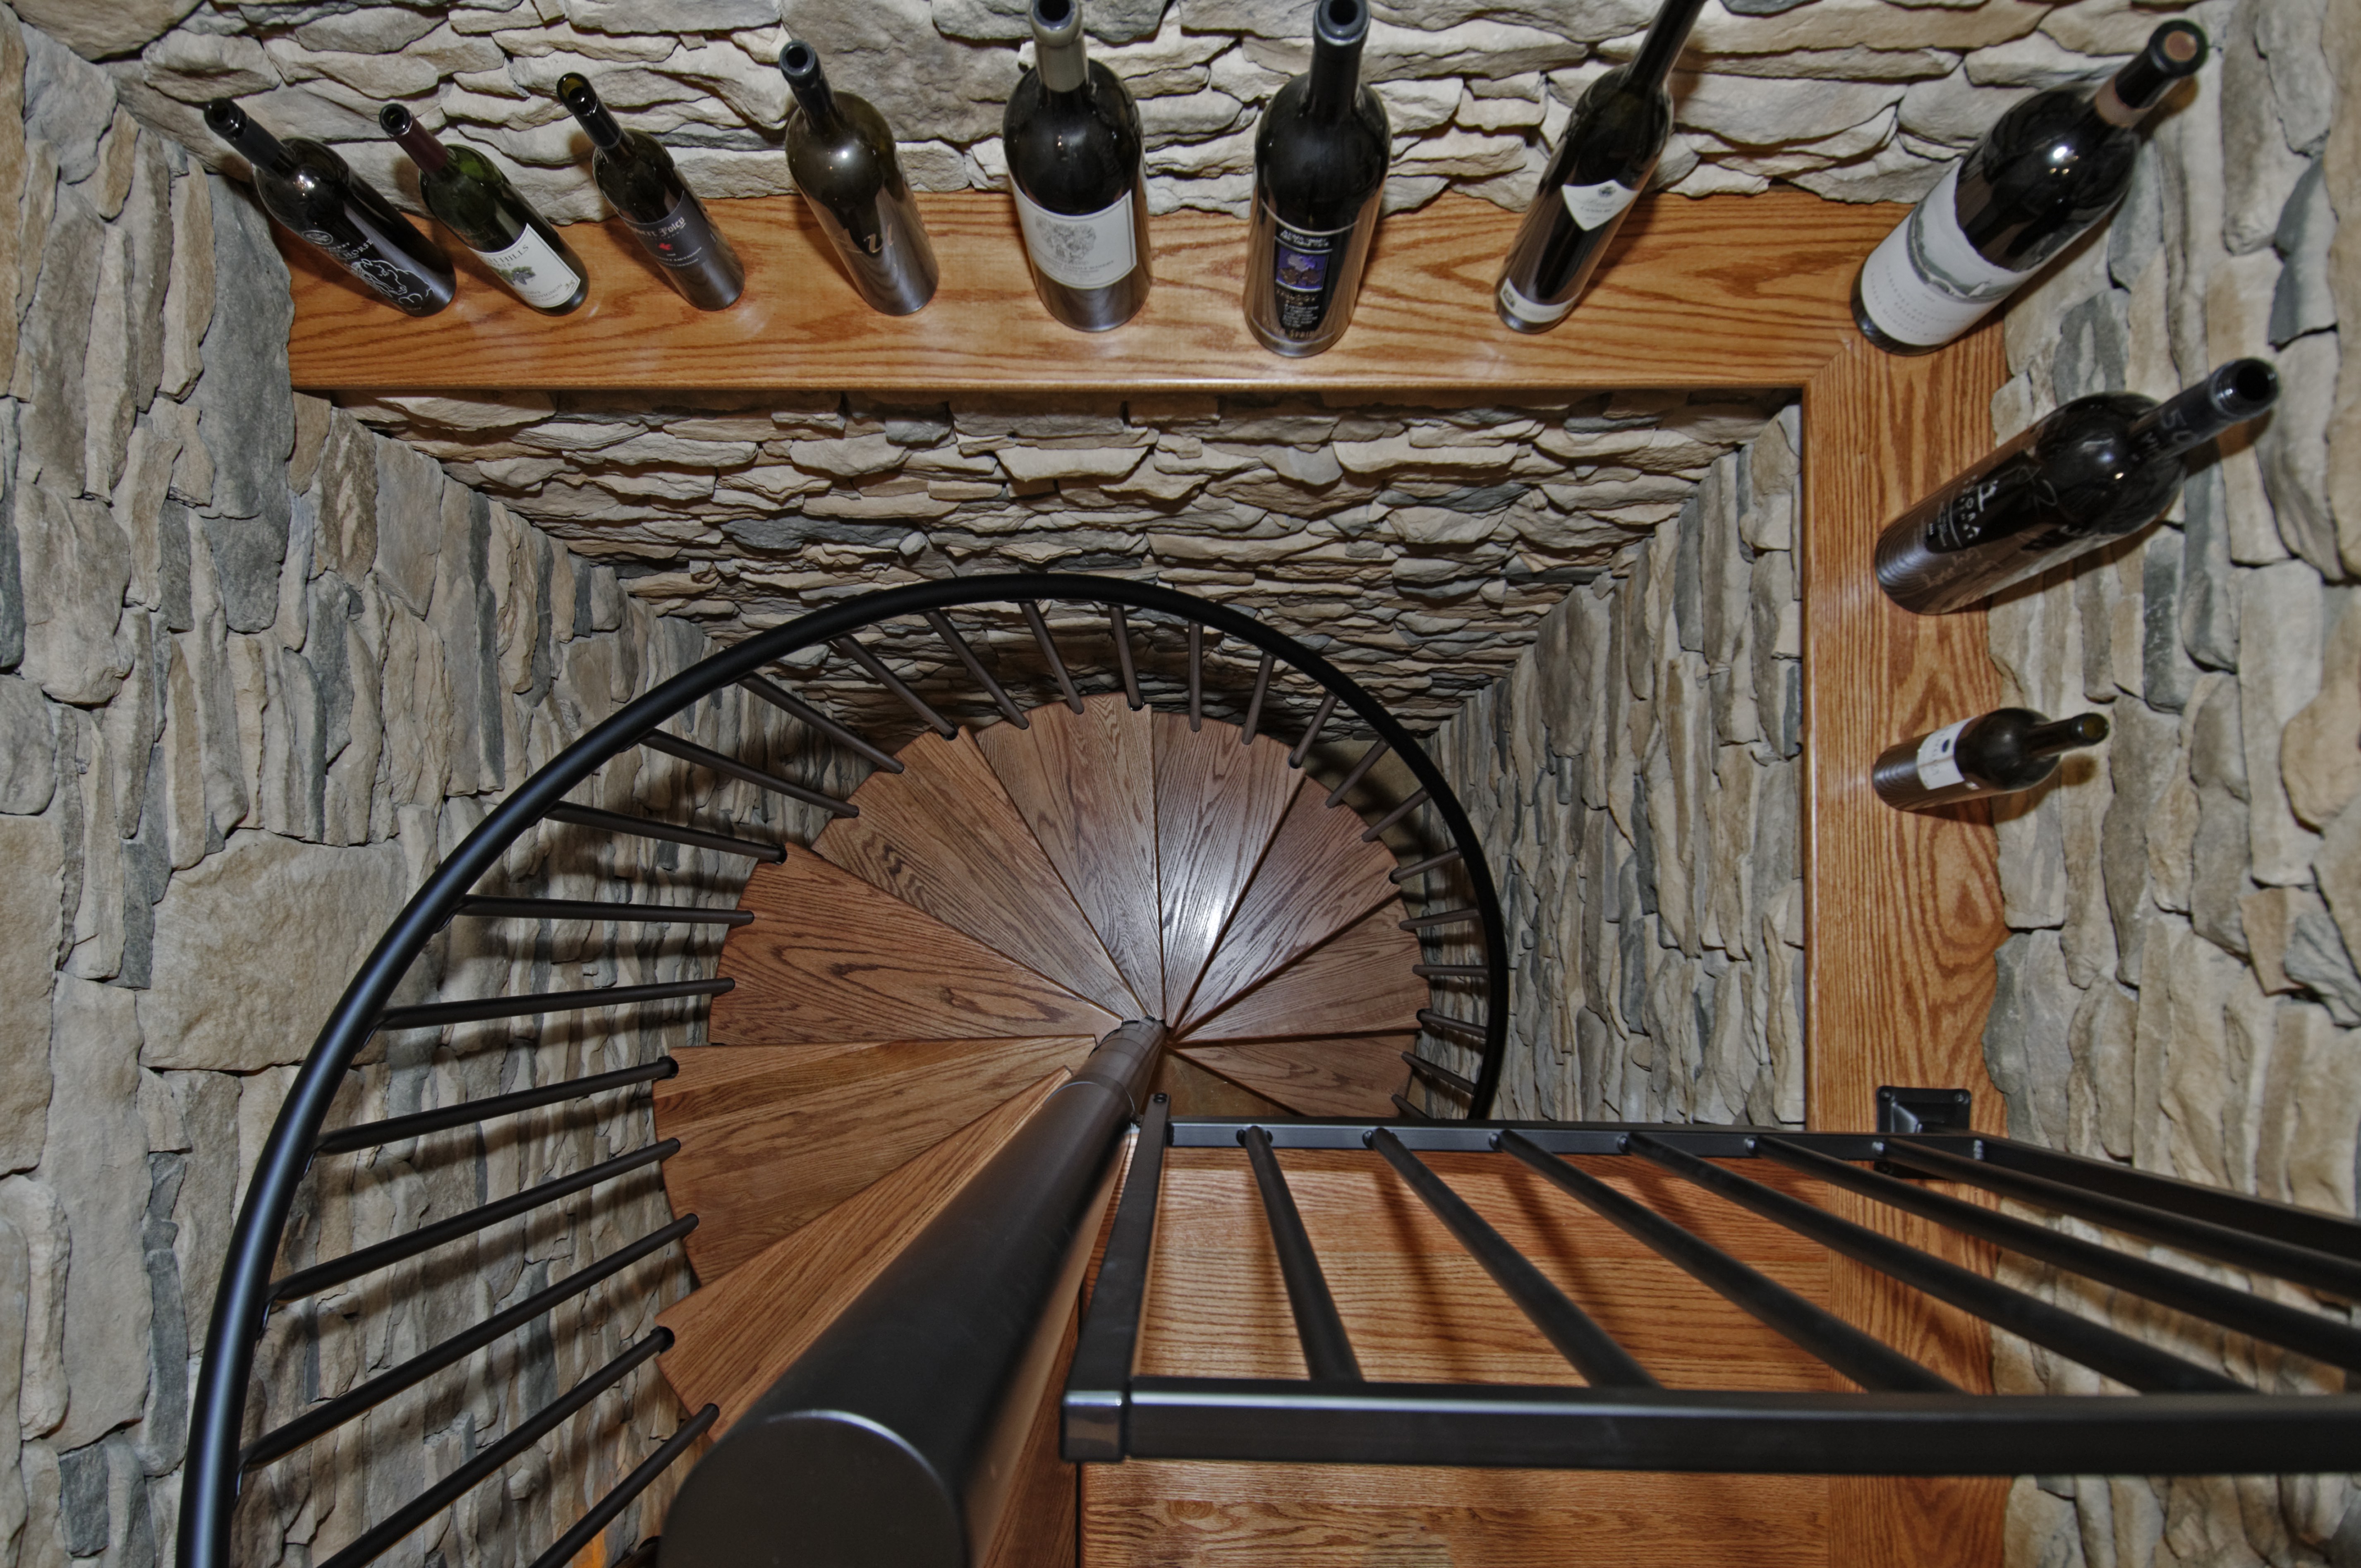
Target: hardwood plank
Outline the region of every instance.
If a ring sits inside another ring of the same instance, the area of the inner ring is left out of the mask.
[[[1236,905],[1303,777],[1287,765],[1287,746],[1262,735],[1242,747],[1239,729],[1210,719],[1193,732],[1181,716],[1158,712],[1155,719],[1156,815],[1159,871],[1164,982],[1161,1018],[1179,1019]]]
[[[1390,1096],[1402,1089],[1410,1071],[1400,1054],[1415,1047],[1416,1034],[1388,1035],[1197,1045],[1177,1047],[1178,1054],[1301,1115],[1390,1117],[1399,1114]]]
[[[1897,511],[1990,447],[1989,400],[2006,374],[1997,323],[1934,356],[1897,359],[1854,341],[1806,385],[1801,575],[1806,643],[1803,836],[1806,905],[1807,1116],[1816,1128],[1870,1127],[1879,1084],[1966,1087],[1975,1094],[1977,1127],[2003,1131],[2003,1106],[1984,1070],[1981,1037],[1995,985],[1993,954],[2005,937],[1988,806],[1934,816],[1893,811],[1869,789],[1870,762],[1894,740],[1995,707],[2001,698],[1980,610],[1924,618],[1898,609],[1876,587],[1872,566],[1875,536]],[[1831,1546],[1839,1560],[1868,1565],[1970,1565],[1999,1560],[2007,1482],[1855,1477],[1831,1483]],[[1982,1325],[1846,1261],[1833,1274],[1833,1308],[1973,1390],[1990,1387],[1991,1339]],[[1829,1209],[1988,1270],[1965,1242],[1847,1194],[1830,1194]]]
[[[1071,1069],[1094,1048],[1092,1036],[1005,1039],[929,1040],[815,1047],[709,1046],[678,1052],[680,1074],[656,1086],[653,1109],[660,1135],[681,1138],[683,1147],[665,1165],[665,1184],[675,1212],[697,1212],[702,1222],[686,1243],[699,1278],[709,1283],[973,1120],[983,1108],[1001,1103],[1053,1069]]]
[[[1159,999],[1163,994],[1154,805],[1154,731],[1148,711],[1134,712],[1119,694],[1085,697],[1082,715],[1057,704],[1030,710],[1030,730],[999,723],[976,733],[974,740],[1111,957],[1136,999]]]
[[[1410,972],[1421,957],[1415,935],[1399,930],[1396,912],[1380,909],[1311,951],[1189,1031],[1185,1044],[1417,1030],[1415,1013],[1429,1003],[1428,984]]]
[[[1362,843],[1363,820],[1347,806],[1327,807],[1324,793],[1316,786],[1300,789],[1230,920],[1191,997],[1180,1033],[1316,945],[1383,905],[1399,903],[1399,891],[1389,878],[1398,862],[1382,842]]]
[[[1080,1304],[1070,1315],[1057,1359],[1016,1464],[1017,1473],[982,1563],[982,1568],[1074,1568],[1079,1546],[1079,1467],[1063,1463],[1058,1455],[1062,1397],[1079,1329]]]
[[[1159,1568],[1199,1563],[1244,1568],[1554,1568],[1593,1562],[1626,1568],[1828,1568],[1828,1481],[1820,1477],[1133,1461],[1082,1467],[1082,1563],[1086,1568]]]
[[[1211,1070],[1176,1052],[1169,1050],[1159,1058],[1150,1092],[1167,1095],[1172,1116],[1239,1116],[1278,1118],[1297,1114],[1291,1109]]]
[[[814,844],[815,852],[1123,1019],[1153,1015],[1126,985],[1115,965],[972,739],[946,740],[930,731],[899,751],[904,773],[873,773],[851,797],[862,815],[832,822]]]
[[[714,999],[710,1028],[712,1037],[736,1046],[785,1045],[895,1039],[954,1039],[1062,1035],[1104,1036],[1121,1018],[1069,992],[921,911],[823,860],[799,854],[752,875],[741,902],[760,916],[755,923],[730,932],[719,960],[719,973],[737,980],[736,989]]]
[[[1110,334],[1079,334],[1051,322],[1034,297],[1007,196],[985,192],[919,196],[943,270],[937,300],[914,317],[885,318],[860,305],[796,196],[708,203],[747,268],[746,296],[729,312],[698,313],[661,285],[620,223],[570,225],[565,233],[592,277],[589,302],[566,318],[544,318],[504,294],[471,257],[453,249],[466,276],[455,303],[417,322],[393,313],[300,246],[282,239],[296,286],[290,357],[293,381],[303,389],[851,388],[922,392],[1182,390],[1752,387],[1802,384],[1851,335],[1848,291],[1857,265],[1902,215],[1897,207],[1825,202],[1801,192],[1646,201],[1634,209],[1584,304],[1581,330],[1525,337],[1499,326],[1490,294],[1521,215],[1452,194],[1381,225],[1352,330],[1337,346],[1308,361],[1271,356],[1251,341],[1239,313],[1246,225],[1216,214],[1174,213],[1151,219],[1156,286],[1140,317]]]
[[[658,1358],[663,1372],[687,1409],[719,1404],[719,1432],[738,1418],[998,1150],[1067,1075],[1062,1069],[1045,1077],[797,1231],[781,1239],[718,1283],[707,1285],[658,1315],[678,1336],[675,1347]]]

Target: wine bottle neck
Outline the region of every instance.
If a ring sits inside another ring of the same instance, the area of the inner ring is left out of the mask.
[[[1053,95],[1082,93],[1089,83],[1088,63],[1077,0],[1036,0],[1029,16],[1036,46],[1036,61],[1043,91]]]
[[[432,134],[412,122],[406,129],[395,135],[394,138],[426,174],[439,172],[449,164],[448,149]]]
[[[582,126],[595,146],[601,150],[611,150],[622,145],[625,139],[622,129],[600,101],[586,79],[577,74],[569,73],[559,80],[558,92],[559,98]]]
[[[2202,67],[2208,49],[2205,34],[2191,23],[2175,20],[2157,28],[2141,52],[2096,89],[2092,107],[2107,124],[2126,128],[2138,125],[2174,83]]]
[[[1703,7],[1704,0],[1665,0],[1628,69],[1628,83],[1650,92],[1661,89]]]
[[[2176,456],[2267,411],[2278,397],[2279,382],[2273,367],[2258,359],[2241,359],[2221,366],[2198,383],[2160,404],[2135,422],[2130,432],[2136,449],[2147,458]]]
[[[814,49],[800,40],[791,40],[783,48],[779,60],[780,69],[796,102],[815,129],[825,133],[835,128],[840,118],[835,97]]]
[[[1344,119],[1349,113],[1358,95],[1358,67],[1362,46],[1357,40],[1348,45],[1315,40],[1312,60],[1307,80],[1304,107],[1307,117],[1331,122]]]
[[[2029,758],[2043,758],[2059,755],[2070,751],[2095,744],[2106,739],[2110,729],[2106,718],[2095,713],[2035,725],[2026,731],[2023,740],[2023,750]]]
[[[295,166],[293,158],[275,137],[246,115],[236,104],[226,100],[216,100],[206,108],[208,127],[247,159],[257,169],[281,175],[292,174]]]

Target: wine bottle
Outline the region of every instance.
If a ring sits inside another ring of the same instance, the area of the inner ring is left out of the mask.
[[[2135,393],[2100,393],[2069,402],[1909,509],[1882,532],[1875,552],[1876,578],[1888,596],[1904,609],[1930,615],[1959,609],[2148,525],[2171,505],[2184,479],[2183,454],[2271,407],[2279,389],[2275,370],[2263,360],[2231,360],[2162,404]]]
[[[2063,752],[2105,740],[2110,729],[2106,718],[2092,713],[2054,721],[2029,708],[2005,707],[1949,725],[1885,750],[1872,764],[1872,788],[1887,804],[1905,810],[1926,810],[1961,801],[2030,788],[2052,775]]]
[[[418,125],[404,105],[388,103],[379,112],[381,128],[408,152],[420,170],[421,195],[428,211],[481,258],[522,302],[547,314],[565,314],[578,307],[588,297],[588,271],[555,228],[539,215],[487,156],[462,143],[446,144]]]
[[[1861,332],[1877,346],[1899,354],[1925,353],[1963,334],[2069,243],[2109,214],[2129,187],[2142,119],[2175,82],[2200,70],[2208,50],[2205,34],[2191,22],[2173,19],[2156,28],[2142,51],[2111,78],[2093,86],[2056,88],[2037,93],[2011,108],[1866,259],[1853,285],[1852,310]]]
[[[649,134],[623,129],[600,102],[590,83],[580,73],[567,72],[556,84],[560,99],[588,134],[593,144],[592,171],[597,184],[675,291],[698,310],[726,309],[739,299],[743,288],[744,269],[726,238],[713,226],[699,200],[684,184],[665,149]]]
[[[1358,82],[1358,64],[1370,17],[1365,0],[1315,0],[1312,69],[1279,87],[1263,115],[1256,137],[1256,192],[1251,221],[1245,299],[1246,323],[1259,342],[1276,353],[1294,356],[1315,355],[1334,344],[1350,324],[1382,197],[1389,149],[1388,115],[1375,91]]]
[[[1665,0],[1631,62],[1609,71],[1582,93],[1510,248],[1496,292],[1495,308],[1503,323],[1519,332],[1537,334],[1558,323],[1575,308],[1610,242],[1662,155],[1672,124],[1671,100],[1664,82],[1703,5],[1703,0]]]
[[[779,66],[796,101],[786,126],[785,150],[793,180],[865,302],[883,313],[906,316],[923,308],[934,295],[939,275],[937,261],[885,120],[869,103],[855,95],[832,91],[811,44],[791,39],[779,55]]]
[[[339,155],[314,139],[274,137],[229,99],[214,99],[204,111],[208,127],[248,159],[262,206],[274,220],[321,251],[390,303],[412,316],[428,316],[445,307],[456,295],[456,277],[449,257],[373,190],[355,177]]]
[[[1021,233],[1037,292],[1053,318],[1080,331],[1104,331],[1128,322],[1145,303],[1150,289],[1142,131],[1137,108],[1126,88],[1104,65],[1086,59],[1078,0],[1034,0],[1030,20],[1037,49],[1037,68],[1022,76],[1005,111],[1003,142]]]

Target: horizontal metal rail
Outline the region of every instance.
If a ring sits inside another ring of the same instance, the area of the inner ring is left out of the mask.
[[[683,1454],[719,1420],[719,1405],[708,1402],[581,1519],[534,1562],[531,1568],[567,1568],[616,1516]]]
[[[469,1355],[692,1232],[698,1223],[697,1215],[686,1215],[551,1285],[521,1302],[260,1436],[241,1452],[241,1468],[249,1471],[269,1464]]]
[[[1357,1381],[1362,1375],[1349,1338],[1282,1172],[1278,1168],[1268,1133],[1259,1126],[1246,1128],[1238,1137],[1247,1153],[1287,1291],[1301,1346],[1311,1377],[1319,1381]]]
[[[565,920],[630,923],[666,923],[719,925],[735,928],[752,923],[756,916],[752,911],[592,900],[472,895],[462,900],[454,914],[462,917]]]
[[[765,864],[784,861],[786,851],[783,846],[762,843],[719,832],[675,825],[601,809],[560,802],[546,809],[546,819],[614,834],[632,836],[750,858]]]
[[[2361,1220],[2147,1171],[2014,1139],[1923,1135],[1914,1140],[1916,1146],[1964,1154],[1995,1168],[2020,1171],[2298,1245],[2347,1259],[2361,1260]]]
[[[873,679],[901,701],[924,723],[946,739],[956,738],[959,728],[928,704],[853,638],[847,635],[833,640],[830,645],[857,664]]]
[[[836,817],[857,817],[859,806],[746,763],[719,751],[654,729],[640,739],[642,745],[706,770],[745,782],[762,789],[811,806]]]
[[[508,1198],[465,1211],[445,1220],[288,1275],[271,1282],[269,1298],[275,1303],[296,1299],[418,1255],[546,1205],[594,1185],[668,1158],[680,1147],[679,1139],[665,1139],[582,1170],[525,1190]]]
[[[431,1518],[491,1475],[599,1395],[674,1343],[671,1330],[660,1327],[566,1394],[514,1429],[417,1498],[364,1533],[349,1546],[325,1561],[320,1568],[357,1568],[376,1559]]]
[[[770,679],[758,674],[749,674],[737,683],[741,686],[842,748],[853,751],[884,771],[898,774],[906,769],[901,761]]]
[[[1596,1387],[1658,1387],[1658,1380],[1432,1170],[1409,1151],[1390,1130],[1381,1128],[1372,1133],[1370,1144],[1544,1336]]]
[[[382,1031],[443,1026],[455,1024],[723,994],[735,987],[734,979],[719,979],[581,989],[388,1008],[377,1017],[376,1028]]]
[[[984,666],[972,649],[942,612],[931,609],[924,612],[924,618],[963,665],[971,676],[984,691],[1006,720],[1018,729],[1029,729],[1029,721],[998,682]]]
[[[1060,689],[1062,699],[1072,712],[1080,715],[1085,711],[1083,702],[1052,637],[1037,601],[1028,599],[1021,601],[1020,608],[1035,638],[1038,646]]]
[[[665,1056],[641,1066],[573,1079],[496,1096],[469,1100],[427,1111],[357,1124],[324,1135],[315,1143],[316,1153],[329,1155],[398,1142],[463,1125],[474,1124],[546,1105],[591,1097],[620,1088],[676,1077],[680,1068],[675,1058]]]

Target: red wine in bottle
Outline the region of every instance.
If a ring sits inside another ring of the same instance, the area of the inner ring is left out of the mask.
[[[1909,509],[1882,532],[1875,550],[1875,569],[1880,587],[1901,608],[1927,615],[1960,609],[2154,522],[2173,503],[2185,477],[2184,454],[2269,408],[2279,393],[2278,377],[2264,360],[2231,360],[2162,405],[2135,393],[2102,393],[2070,401]]]
[[[236,103],[216,98],[204,110],[208,127],[249,160],[261,203],[273,219],[330,258],[389,303],[412,316],[431,315],[447,305],[456,294],[456,275],[448,257],[379,194],[352,175],[343,159],[323,144],[307,138],[279,139],[250,119]]]
[[[558,79],[558,96],[588,134],[593,144],[592,171],[597,184],[674,289],[698,310],[724,310],[737,301],[743,290],[744,269],[727,240],[711,224],[700,202],[681,180],[668,153],[652,136],[620,127],[584,76],[570,71]]]
[[[1528,334],[1547,331],[1572,312],[1625,216],[1660,159],[1672,125],[1672,105],[1664,82],[1702,7],[1704,0],[1665,0],[1631,63],[1609,71],[1587,88],[1579,99],[1508,256],[1496,292],[1495,308],[1505,325]]]
[[[1036,0],[1030,13],[1038,65],[1021,78],[1005,111],[1003,142],[1027,257],[1038,294],[1052,317],[1071,327],[1093,333],[1122,325],[1140,311],[1150,291],[1142,128],[1136,103],[1119,79],[1103,64],[1086,59],[1078,0]]]
[[[2096,86],[2056,88],[2034,94],[2008,110],[1865,261],[1853,287],[1853,316],[1863,334],[1882,349],[1901,354],[1926,353],[1963,334],[2069,243],[2105,217],[2127,191],[2138,146],[2137,126],[2173,83],[2202,67],[2208,49],[2204,34],[2192,23],[2174,19],[2157,27],[2140,55]]]
[[[901,169],[893,137],[883,116],[865,99],[834,91],[811,44],[792,38],[782,49],[778,63],[796,100],[785,130],[786,155],[795,183],[865,302],[882,313],[903,316],[916,313],[930,302],[939,282],[939,266],[912,192]]]
[[[2105,740],[2110,729],[2105,718],[2092,713],[2053,721],[2028,708],[2005,707],[1952,724],[1887,749],[1873,763],[1872,785],[1883,801],[1903,810],[1926,810],[1961,801],[2027,789],[2051,776],[2063,752]]]
[[[1282,85],[1265,111],[1256,136],[1256,182],[1244,302],[1248,328],[1265,347],[1290,357],[1315,355],[1336,343],[1350,324],[1382,197],[1389,153],[1388,115],[1375,91],[1358,82],[1358,66],[1370,19],[1365,0],[1315,0],[1312,70]]]
[[[422,198],[429,212],[479,257],[513,293],[533,309],[551,315],[569,313],[588,298],[588,272],[562,237],[524,199],[487,156],[461,142],[445,143],[420,126],[403,104],[387,104],[379,115],[382,129],[407,151],[419,169]]]

